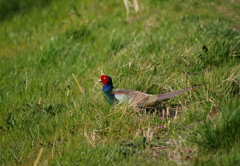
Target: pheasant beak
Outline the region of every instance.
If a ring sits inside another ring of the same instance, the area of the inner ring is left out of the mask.
[[[102,80],[100,79],[97,81],[102,82]]]

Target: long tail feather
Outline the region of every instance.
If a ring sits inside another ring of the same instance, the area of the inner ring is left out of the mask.
[[[161,94],[157,95],[157,101],[159,101],[171,98],[178,95],[190,90],[197,88],[197,87],[203,85],[201,84],[197,85],[195,85],[195,86],[180,90],[172,92]]]

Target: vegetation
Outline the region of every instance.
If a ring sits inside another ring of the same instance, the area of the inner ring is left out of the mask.
[[[35,164],[44,165],[179,165],[240,165],[240,96],[240,43],[239,13],[240,3],[236,0],[227,1],[221,0],[212,1],[206,0],[201,1],[193,0],[138,0],[138,6],[134,6],[132,1],[120,0],[109,1],[105,0],[95,1],[83,0],[79,1],[71,0],[41,1],[19,0],[0,0],[0,59],[0,85],[0,142],[0,165],[31,165]],[[110,106],[105,102],[101,92],[101,84],[97,81],[102,73],[112,76],[115,87],[139,90],[152,94],[168,92],[203,83],[204,85],[195,90],[156,105],[155,111],[147,112],[143,110],[139,112],[132,106],[122,104]]]

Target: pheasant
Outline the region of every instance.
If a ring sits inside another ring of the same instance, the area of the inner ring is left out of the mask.
[[[172,92],[162,94],[154,95],[149,94],[142,92],[134,90],[126,89],[114,89],[111,77],[104,75],[102,75],[99,81],[103,83],[104,84],[102,89],[104,97],[106,100],[110,105],[115,104],[119,102],[121,102],[125,100],[129,100],[134,104],[137,106],[143,106],[148,107],[152,106],[158,101],[159,101],[171,98],[178,95],[190,90],[194,89],[201,85],[201,84],[195,86],[180,90]]]

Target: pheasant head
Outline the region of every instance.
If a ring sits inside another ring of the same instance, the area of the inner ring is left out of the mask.
[[[112,78],[108,76],[104,75],[102,75],[99,80],[99,81],[103,83],[101,84],[104,84],[102,90],[103,92],[110,91],[114,88],[112,82]]]

